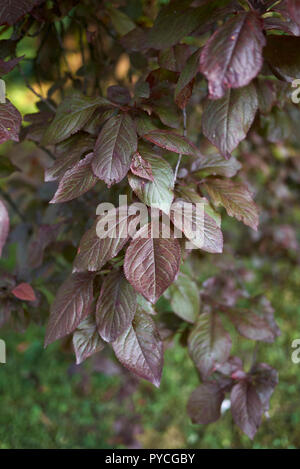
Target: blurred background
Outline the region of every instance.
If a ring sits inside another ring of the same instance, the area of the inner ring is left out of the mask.
[[[294,142],[295,132],[278,140],[274,136],[266,143],[262,136],[254,134],[251,149],[245,141],[238,156],[243,165],[242,175],[250,182],[256,193],[255,199],[261,211],[261,228],[257,234],[224,214],[223,227],[226,246],[224,255],[218,256],[217,266],[213,255],[203,255],[194,269],[200,283],[215,275],[234,258],[244,275],[244,282],[252,295],[264,293],[274,308],[281,335],[273,344],[261,344],[256,352],[260,361],[266,362],[279,371],[279,383],[272,398],[269,413],[252,443],[233,423],[231,415],[224,407],[221,421],[206,426],[192,425],[186,411],[188,397],[198,384],[198,378],[185,346],[181,344],[176,335],[168,343],[165,355],[165,365],[160,389],[137,379],[119,365],[110,353],[104,350],[77,367],[68,338],[43,349],[45,318],[39,324],[31,323],[22,331],[14,331],[8,324],[0,329],[0,338],[5,340],[7,348],[7,364],[0,364],[0,448],[278,448],[295,448],[300,446],[300,364],[294,364],[291,359],[293,339],[300,338],[300,207],[299,203],[300,161],[300,145]],[[35,54],[38,39],[25,37],[18,45],[17,56],[26,55],[26,60],[22,64],[23,75],[16,69],[6,76],[7,96],[23,115],[37,111],[35,104],[38,99],[26,85],[25,80],[29,81],[33,89],[44,95],[52,84],[43,76],[39,84],[32,81],[33,68],[30,60]],[[0,145],[0,154],[25,170],[26,177],[17,179],[20,185],[31,184],[31,199],[37,193],[46,203],[50,199],[49,191],[43,181],[43,168],[49,164],[49,157],[33,143],[8,144]],[[0,267],[7,271],[14,271],[22,247],[13,230],[11,242],[0,262]],[[64,39],[69,67],[74,73],[82,63],[77,39],[71,34]],[[114,64],[115,78],[107,79],[106,85],[120,82],[127,74],[130,60],[128,56],[120,54]],[[253,345],[250,341],[236,337],[234,346],[247,362],[252,357]],[[55,290],[42,280],[34,286],[51,302]],[[58,254],[56,260],[61,276],[69,266],[65,256]],[[0,188],[8,184],[3,173]],[[0,39],[9,38],[11,31],[7,30]],[[19,216],[12,213],[12,226]],[[158,307],[165,310],[163,299]]]

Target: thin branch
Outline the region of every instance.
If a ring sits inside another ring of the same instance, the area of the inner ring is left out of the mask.
[[[23,71],[20,65],[21,64],[18,64],[18,68],[24,80],[26,87],[42,101],[46,104],[49,109],[55,113],[56,113],[56,108],[45,98],[42,95],[35,91],[29,83],[26,76]]]
[[[186,137],[187,133],[187,121],[186,108],[183,108],[182,112],[183,116],[183,136]],[[175,185],[177,178],[178,173],[181,162],[182,156],[182,154],[179,154],[175,171],[174,180],[174,185]]]
[[[79,39],[81,54],[82,59],[82,63],[84,74],[83,92],[86,96],[87,92],[87,83],[86,66],[85,53],[84,48],[83,37],[81,25],[80,23],[79,28]]]
[[[39,145],[39,148],[45,152],[46,153],[47,153],[50,158],[55,161],[56,159],[52,152],[48,150],[48,149],[43,146]]]

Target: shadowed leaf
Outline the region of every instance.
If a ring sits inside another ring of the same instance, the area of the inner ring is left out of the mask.
[[[202,376],[204,378],[208,376],[214,371],[215,365],[225,363],[229,357],[232,343],[230,336],[226,331],[218,314],[213,312],[208,311],[201,314],[189,337],[188,344],[189,353],[191,357]]]
[[[73,335],[73,344],[76,357],[76,364],[78,365],[92,355],[102,350],[105,346],[105,344],[101,338],[98,333],[95,319],[93,316],[89,316],[79,324]]]
[[[200,62],[200,71],[205,75],[209,82],[209,90],[210,98],[214,99],[218,99],[223,97],[227,89],[242,87],[248,85],[251,81],[259,72],[263,64],[262,51],[265,41],[262,21],[256,13],[252,12],[243,12],[236,15],[217,30],[208,41],[202,51]]]
[[[49,320],[46,331],[45,343],[45,347],[56,340],[61,338],[73,332],[81,322],[90,313],[93,300],[93,285],[94,275],[90,273],[77,273],[68,277],[58,290],[56,297],[51,307]]]
[[[96,319],[98,331],[103,340],[108,342],[112,342],[118,338],[130,325],[136,312],[137,304],[136,292],[126,279],[123,272],[117,271],[108,275],[103,281],[100,294],[96,306]]]
[[[204,383],[194,390],[191,395],[189,399],[187,407],[187,411],[193,423],[200,424],[208,424],[216,421],[220,418],[221,412],[221,404],[225,397],[224,392],[222,392],[217,384],[213,383]]]
[[[94,154],[90,152],[84,159],[79,161],[75,166],[67,171],[60,180],[58,188],[53,198],[49,203],[60,203],[69,201],[80,196],[88,191],[96,185],[98,179],[92,171],[91,164],[94,158]]]
[[[105,124],[102,129],[97,140],[94,151],[95,157],[92,166],[95,175],[106,182],[107,186],[120,182],[126,175],[130,167],[133,155],[137,149],[137,137],[133,122],[130,116],[125,113],[111,117]]]
[[[237,89],[228,90],[222,99],[214,100],[207,100],[202,117],[202,126],[204,135],[210,140],[210,142],[218,148],[223,156],[228,159],[233,151],[246,136],[254,120],[256,112],[258,108],[258,102],[256,90],[252,83],[246,87]]]
[[[180,246],[177,240],[173,238],[151,238],[151,225],[149,224],[139,230],[127,249],[124,264],[124,269],[126,277],[133,287],[147,299],[152,303],[155,303],[165,290],[171,285],[179,271],[181,256]]]
[[[254,387],[246,381],[242,381],[233,386],[231,393],[231,410],[234,421],[249,438],[253,439],[261,423],[262,412],[262,404]]]
[[[136,314],[132,324],[112,345],[115,353],[119,361],[127,368],[138,376],[147,380],[159,387],[161,378],[163,363],[163,344],[160,338],[153,319],[146,313],[138,311]]]

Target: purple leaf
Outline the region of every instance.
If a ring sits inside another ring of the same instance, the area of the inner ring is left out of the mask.
[[[60,231],[61,227],[61,223],[53,225],[42,225],[38,228],[37,232],[30,243],[28,247],[28,260],[30,267],[35,268],[40,267],[43,261],[44,252],[47,247],[55,241]]]
[[[137,217],[130,214],[130,211],[117,209],[117,210],[112,209],[102,219],[99,217],[94,224],[84,235],[81,239],[77,255],[74,261],[73,272],[88,271],[99,271],[106,263],[108,261],[117,255],[127,242],[129,238],[130,224]],[[108,227],[106,233],[106,237],[98,237],[96,229],[98,224],[101,219],[103,224],[107,223]]]
[[[5,205],[0,199],[0,256],[1,258],[3,248],[6,242],[8,236],[10,225],[9,215]]]
[[[5,142],[8,140],[12,140],[18,143],[19,139],[19,134],[21,126],[22,120],[21,114],[19,112],[10,102],[9,100],[6,100],[6,103],[0,103],[0,144]]]
[[[34,7],[44,2],[46,0],[6,0],[1,2],[0,9],[0,25],[6,24],[11,25],[15,24],[19,19],[27,13],[31,11]]]
[[[220,414],[221,405],[223,401],[225,396],[223,391],[221,391],[218,385],[214,383],[204,383],[194,390],[191,395],[189,399],[187,407],[187,411],[193,423],[198,424],[208,424],[216,421],[220,418],[221,412]]]
[[[35,293],[30,284],[26,283],[21,283],[15,287],[11,292],[15,297],[21,300],[26,301],[35,301],[36,299]]]
[[[0,76],[7,74],[14,69],[14,68],[24,57],[23,55],[22,57],[18,57],[5,62],[1,58],[0,61]]]
[[[136,152],[133,156],[132,162],[130,168],[131,171],[134,175],[147,180],[154,182],[154,179],[150,162],[143,159],[139,152]]]
[[[258,100],[259,111],[263,114],[269,114],[276,103],[277,99],[277,92],[276,87],[274,81],[261,78],[258,78],[255,83],[257,92]]]
[[[160,338],[153,319],[146,313],[138,311],[136,314],[132,324],[112,345],[115,353],[119,361],[127,368],[138,376],[147,380],[159,388],[163,365],[163,344]]]
[[[94,153],[95,157],[92,166],[95,175],[106,182],[107,186],[120,182],[126,175],[129,170],[132,159],[132,155],[137,151],[137,137],[134,125],[130,116],[126,113],[122,113],[112,117],[106,122],[101,131],[96,142]]]
[[[221,253],[223,250],[223,236],[220,227],[220,218],[209,205],[206,199],[201,197],[194,191],[192,189],[180,186],[178,193],[184,200],[178,199],[172,205],[171,213],[170,217],[177,229],[181,230],[189,241],[194,244],[195,247],[211,253]],[[182,208],[187,201],[193,207],[184,214],[187,223],[182,223],[181,218]],[[198,215],[195,204],[200,204],[204,205],[204,214],[202,211]]]
[[[81,160],[65,173],[61,180],[60,180],[58,188],[55,194],[50,203],[60,203],[69,201],[80,196],[88,191],[96,185],[98,179],[92,171],[91,164],[95,155],[91,153]]]
[[[56,146],[55,154],[57,158],[53,165],[45,171],[45,182],[52,181],[59,179],[64,175],[66,171],[74,166],[79,161],[81,156],[82,156],[89,151],[93,150],[95,143],[95,139],[88,134],[79,132],[60,143]]]
[[[144,226],[139,230],[127,249],[124,264],[124,269],[126,277],[133,287],[147,299],[152,303],[155,303],[165,290],[171,285],[179,271],[181,256],[180,246],[177,239],[171,238],[151,238],[151,224]]]
[[[185,66],[182,71],[179,77],[175,90],[175,100],[177,104],[181,109],[185,108],[188,101],[191,96],[192,92],[194,79],[198,72],[199,66],[199,62],[201,50],[199,49],[191,55],[187,61]]]
[[[277,335],[273,327],[270,323],[267,318],[261,315],[257,314],[252,309],[240,308],[226,308],[226,312],[230,319],[233,323],[240,334],[245,337],[252,340],[261,341],[269,343],[274,341]]]
[[[278,372],[272,367],[265,363],[260,363],[256,365],[251,369],[251,376],[253,377],[255,389],[261,401],[264,412],[269,410],[269,402],[270,398],[274,391],[274,390],[278,383]]]
[[[230,336],[224,328],[219,315],[213,312],[208,311],[202,313],[199,318],[188,339],[188,348],[191,357],[203,378],[205,378],[213,372],[216,365],[226,362],[230,355],[231,345],[232,345]]]
[[[249,438],[253,439],[260,425],[263,411],[261,402],[255,389],[248,381],[242,381],[233,386],[231,393],[231,409],[234,421]]]
[[[98,333],[95,319],[93,316],[89,316],[81,322],[75,331],[73,335],[73,344],[76,357],[76,364],[78,365],[92,355],[102,350],[105,346],[105,344],[102,340]]]
[[[221,156],[217,154],[209,154],[205,156],[200,156],[192,163],[191,170],[199,180],[208,176],[222,176],[228,178],[234,177],[241,168],[241,164],[233,157],[228,160],[226,160]]]
[[[287,0],[287,4],[289,13],[294,22],[300,26],[300,1],[298,0]]]
[[[240,142],[245,139],[248,132],[254,120],[258,106],[258,102],[256,90],[253,83],[244,88],[228,90],[223,98],[218,100],[207,100],[202,117],[202,126],[204,135],[209,139],[211,143],[217,147],[225,158],[229,159],[233,150],[237,147]]]
[[[190,142],[187,138],[169,131],[170,130],[154,130],[142,136],[144,139],[158,146],[173,152],[186,155],[197,155],[198,151],[194,144]]]
[[[208,193],[215,207],[221,206],[225,207],[228,215],[237,219],[257,231],[259,220],[258,209],[252,198],[251,194],[245,185],[231,181],[227,179],[221,179],[211,178],[206,182],[204,186]]]
[[[69,334],[75,330],[82,320],[86,318],[91,311],[93,299],[93,286],[94,274],[88,273],[77,273],[68,277],[59,289],[51,308],[50,316],[46,331],[45,343],[45,347],[56,340],[61,338]]]
[[[100,294],[96,306],[96,319],[98,331],[103,340],[107,342],[112,342],[118,338],[130,325],[134,317],[137,306],[137,296],[133,288],[128,282],[122,272],[117,271],[108,275],[103,281]]]
[[[259,72],[263,64],[262,51],[265,44],[265,38],[263,32],[263,22],[255,12],[243,12],[236,15],[217,30],[208,41],[202,51],[200,62],[200,71],[205,75],[209,82],[209,93],[211,99],[217,99],[222,98],[225,94],[227,89],[242,87],[248,85],[251,81]]]

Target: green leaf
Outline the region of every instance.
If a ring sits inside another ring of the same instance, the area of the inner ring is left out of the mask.
[[[132,174],[128,174],[128,178],[130,186],[142,202],[151,207],[160,209],[168,214],[174,197],[173,191],[174,183],[174,177],[172,169],[168,163],[162,158],[151,152],[141,150],[140,152],[142,159],[146,161],[151,167],[153,182],[142,179]]]
[[[171,285],[166,293],[169,294],[170,298],[171,305],[174,313],[182,319],[190,323],[194,323],[199,315],[200,307],[200,298],[199,289],[197,285],[191,278],[184,274],[180,273],[180,274],[174,283]]]
[[[42,142],[43,145],[54,144],[61,142],[82,129],[92,116],[97,107],[111,105],[111,103],[103,98],[99,97],[93,98],[87,97],[80,94],[76,94],[65,99],[58,108],[54,119],[45,132]]]

